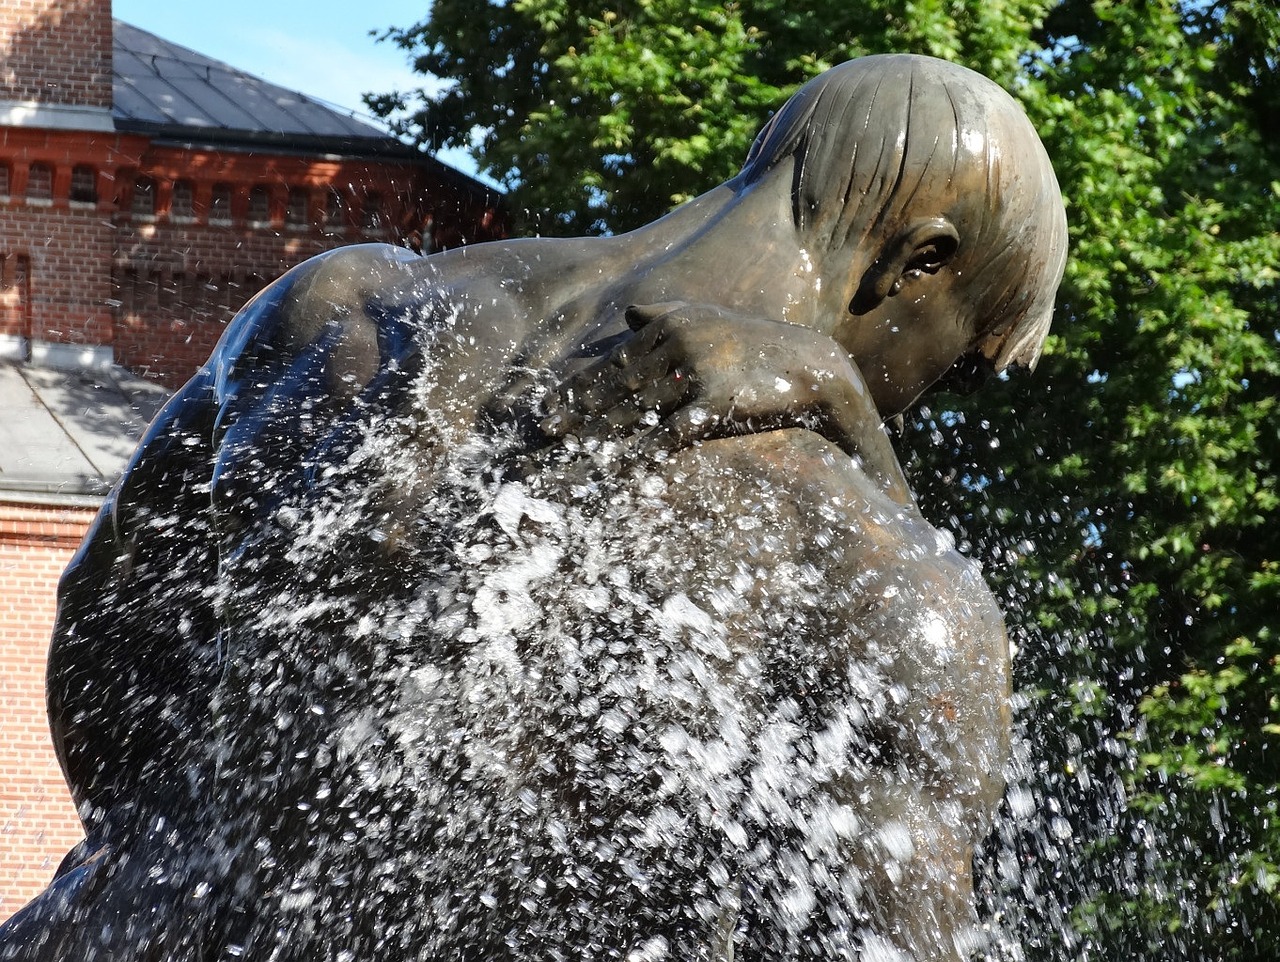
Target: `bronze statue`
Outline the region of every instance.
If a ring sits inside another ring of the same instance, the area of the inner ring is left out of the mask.
[[[615,238],[504,241],[422,258],[379,244],[321,255],[272,284],[235,319],[213,357],[160,415],[64,579],[50,665],[50,710],[57,748],[87,831],[47,892],[0,930],[2,959],[169,959],[961,960],[977,946],[970,857],[1002,792],[1009,734],[1007,643],[996,603],[975,569],[918,512],[882,425],[946,375],[1035,363],[1065,260],[1065,216],[1052,168],[1028,121],[1009,95],[971,71],[929,58],[886,55],[849,62],[808,83],[763,129],[740,175],[643,229]]]

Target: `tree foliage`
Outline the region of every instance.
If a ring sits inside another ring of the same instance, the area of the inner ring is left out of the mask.
[[[1280,12],[1270,0],[870,0],[857,4],[827,0],[434,0],[429,18],[388,35],[416,57],[417,69],[448,81],[442,93],[371,97],[371,104],[426,146],[473,145],[481,169],[504,184],[533,229],[549,234],[628,230],[734,174],[761,122],[803,81],[847,57],[899,49],[955,59],[990,76],[1021,100],[1050,150],[1068,206],[1073,248],[1046,357],[1034,378],[1016,375],[971,399],[933,398],[911,418],[901,439],[928,509],[965,539],[1005,594],[1019,658],[1029,744],[1022,785],[1009,796],[1013,830],[988,856],[986,882],[1029,958],[1280,959],[1280,423],[1280,142],[1271,134],[1280,111]]]

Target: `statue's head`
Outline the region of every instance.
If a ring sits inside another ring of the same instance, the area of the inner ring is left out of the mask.
[[[1066,221],[1059,187],[1046,152],[1020,106],[999,86],[964,67],[927,57],[890,55],[861,58],[831,69],[799,90],[760,132],[740,177],[747,186],[775,170],[790,171],[794,223],[802,245],[847,273],[849,317],[836,334],[860,363],[875,368],[875,352],[892,353],[899,369],[914,347],[904,341],[936,342],[938,333],[963,328],[967,337],[949,360],[936,348],[938,356],[917,362],[923,384],[904,387],[910,398],[888,397],[880,409],[903,407],[961,355],[981,355],[998,371],[1014,363],[1033,367],[1048,328],[1067,252]],[[910,328],[914,313],[925,327]],[[906,337],[888,338],[889,329]]]

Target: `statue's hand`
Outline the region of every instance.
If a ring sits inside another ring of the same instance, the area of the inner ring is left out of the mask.
[[[541,430],[554,437],[567,434],[624,435],[649,426],[656,441],[671,450],[702,440],[799,426],[817,432],[863,462],[889,486],[898,485],[902,476],[882,428],[882,421],[863,379],[845,350],[828,336],[811,329],[769,319],[738,314],[716,306],[679,302],[629,307],[625,316],[634,333],[606,358],[561,383]]]

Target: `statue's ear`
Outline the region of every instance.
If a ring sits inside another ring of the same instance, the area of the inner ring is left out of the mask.
[[[851,314],[859,315],[868,313],[889,297],[897,293],[905,278],[936,273],[953,259],[959,247],[959,235],[952,223],[944,218],[930,218],[914,221],[890,238],[863,277],[850,307]]]

